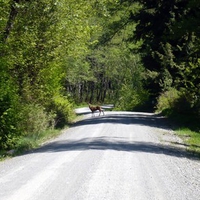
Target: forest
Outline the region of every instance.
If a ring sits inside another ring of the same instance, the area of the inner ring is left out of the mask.
[[[179,114],[194,117],[196,122],[200,123],[200,0],[192,0],[92,0],[88,1],[80,0],[36,0],[32,1],[22,0],[0,0],[0,151],[10,150],[24,142],[24,138],[37,137],[47,130],[52,130],[58,127],[62,127],[71,122],[74,117],[74,110],[75,106],[89,102],[94,104],[113,103],[116,110],[145,111],[156,111],[168,115]]]

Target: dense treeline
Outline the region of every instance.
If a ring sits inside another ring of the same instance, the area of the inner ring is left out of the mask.
[[[174,111],[199,115],[200,111],[200,79],[200,60],[199,56],[200,50],[199,40],[200,32],[200,3],[196,0],[173,0],[167,1],[143,0],[139,1],[117,0],[90,1],[86,2],[82,0],[37,0],[33,1],[19,0],[0,0],[0,128],[0,149],[6,149],[15,148],[21,137],[36,137],[42,132],[48,129],[64,125],[73,118],[73,105],[85,102],[97,103],[108,102],[114,103],[118,109],[128,110],[149,108],[156,105],[159,110],[170,112]]]
[[[132,19],[138,22],[134,36],[135,40],[142,39],[143,43],[139,52],[143,52],[142,58],[145,68],[150,72],[151,76],[149,76],[146,86],[154,97],[159,97],[158,108],[162,110],[174,111],[184,113],[192,113],[198,115],[200,114],[200,70],[200,48],[199,44],[200,28],[200,2],[195,0],[172,0],[168,1],[140,1],[142,5],[141,11],[135,16],[132,15]],[[164,99],[168,102],[163,102]]]
[[[142,84],[141,80],[143,75],[143,67],[140,61],[140,56],[136,53],[132,53],[133,49],[138,47],[139,44],[132,44],[126,41],[135,28],[135,23],[128,25],[129,17],[129,11],[117,1],[107,1],[101,2],[96,1],[94,5],[96,12],[90,20],[92,24],[98,25],[98,30],[96,33],[92,34],[93,44],[89,46],[90,51],[88,51],[84,59],[74,63],[73,68],[70,67],[69,72],[74,75],[67,77],[66,86],[67,91],[72,95],[76,103],[87,102],[98,103],[105,102],[112,102],[116,104],[119,109],[131,109],[136,105],[143,104],[142,99],[146,101],[148,96],[148,92],[142,90]],[[88,71],[83,70],[83,64],[88,66]],[[138,6],[134,4],[132,7],[136,12]]]
[[[157,1],[153,0],[137,0],[133,1],[121,0],[118,10],[125,10],[129,14],[128,18],[122,17],[117,21],[115,21],[109,25],[110,30],[107,33],[108,38],[112,38],[119,30],[124,30],[129,26],[135,27],[126,39],[125,37],[126,42],[133,45],[142,42],[134,49],[129,45],[125,46],[130,49],[132,53],[140,55],[141,61],[145,69],[146,74],[143,78],[144,82],[144,89],[149,92],[149,99],[151,99],[160,111],[164,111],[169,114],[175,112],[199,115],[200,113],[200,92],[199,88],[200,80],[199,70],[200,60],[200,49],[199,45],[200,27],[199,21],[200,15],[200,3],[196,0],[175,0],[165,1],[161,0]]]
[[[20,137],[28,137],[33,135],[37,135],[41,132],[56,125],[62,125],[70,121],[73,114],[73,102],[65,91],[64,83],[68,74],[68,68],[73,66],[83,58],[90,42],[90,35],[97,28],[94,26],[89,26],[88,18],[93,15],[92,6],[84,4],[84,1],[76,1],[72,0],[68,1],[36,0],[37,1],[14,0],[4,0],[0,2],[0,64],[0,127],[0,149],[7,149],[15,147],[16,144]],[[75,59],[70,63],[69,61]]]

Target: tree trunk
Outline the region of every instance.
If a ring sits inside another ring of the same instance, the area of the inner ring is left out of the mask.
[[[20,2],[20,0],[13,0],[11,4],[11,7],[9,16],[4,32],[2,40],[4,44],[5,43],[10,34],[11,30],[12,30],[15,19],[18,13],[17,9],[15,5],[15,4]]]

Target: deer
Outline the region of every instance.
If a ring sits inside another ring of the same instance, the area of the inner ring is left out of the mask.
[[[105,116],[104,111],[101,107],[102,106],[94,106],[89,103],[88,104],[88,105],[92,113],[92,116],[95,116],[94,112],[98,110],[99,110],[99,117],[101,114],[102,111],[103,116],[104,114]]]

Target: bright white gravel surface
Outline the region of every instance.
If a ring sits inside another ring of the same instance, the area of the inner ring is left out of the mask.
[[[85,115],[85,119],[78,122],[72,127],[64,132],[61,136],[35,151],[4,161],[0,163],[0,200],[108,200],[200,200],[200,161],[186,154],[182,141],[168,128],[164,118],[150,113],[122,112],[106,112],[106,116],[93,117],[89,114]]]

